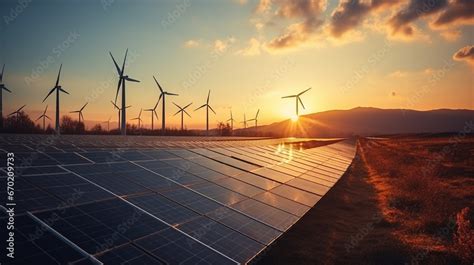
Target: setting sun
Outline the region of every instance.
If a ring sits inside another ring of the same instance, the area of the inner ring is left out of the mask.
[[[297,122],[299,118],[300,117],[296,115],[292,115],[291,118],[291,119],[293,122]]]

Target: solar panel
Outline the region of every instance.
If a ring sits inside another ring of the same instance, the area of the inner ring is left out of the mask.
[[[20,229],[26,233],[46,227],[49,235],[38,241],[38,246],[25,242],[20,249],[25,262],[43,261],[49,264],[69,263],[74,264],[90,264],[96,259],[105,264],[226,264],[247,263],[284,233],[318,202],[321,197],[335,184],[350,164],[355,152],[353,144],[340,143],[304,150],[295,145],[282,144],[282,139],[232,141],[226,140],[215,141],[188,137],[157,141],[155,137],[119,138],[96,136],[62,136],[53,140],[49,146],[42,147],[46,136],[32,135],[0,135],[0,156],[6,157],[5,150],[14,150],[19,159],[29,162],[16,167],[15,197],[18,219],[29,224]],[[0,191],[0,203],[5,203],[6,191]],[[287,139],[295,144],[309,139]],[[59,249],[45,247],[55,243]],[[6,178],[0,178],[0,182],[5,185]],[[0,219],[6,218],[2,212]]]

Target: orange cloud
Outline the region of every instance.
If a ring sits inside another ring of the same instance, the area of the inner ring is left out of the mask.
[[[453,59],[457,61],[464,61],[468,63],[472,66],[474,66],[474,45],[469,45],[460,49],[453,55]]]

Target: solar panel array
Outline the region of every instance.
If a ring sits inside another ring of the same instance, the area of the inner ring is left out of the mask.
[[[6,162],[6,152],[14,152],[17,159],[15,186],[16,218],[16,263],[61,264],[68,262],[75,264],[232,264],[249,262],[300,219],[337,181],[350,165],[355,153],[355,145],[347,140],[306,150],[300,147],[309,139],[278,139],[234,141],[192,139],[163,146],[163,140],[141,142],[143,146],[123,148],[119,140],[104,142],[93,136],[77,138],[56,138],[49,144],[45,136],[2,136],[2,159]],[[3,206],[6,202],[6,189],[1,189],[0,201]],[[0,210],[0,218],[6,222],[7,214]],[[6,187],[6,177],[1,177],[2,187]]]

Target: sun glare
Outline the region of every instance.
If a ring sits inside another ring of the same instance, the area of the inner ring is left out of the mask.
[[[293,115],[292,117],[291,115],[291,119],[293,122],[297,122],[299,117],[297,115]]]

